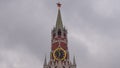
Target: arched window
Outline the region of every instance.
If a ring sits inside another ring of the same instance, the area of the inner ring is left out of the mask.
[[[58,35],[62,36],[61,35],[61,30],[59,28],[58,33]]]
[[[53,39],[55,36],[55,32],[53,35]]]
[[[57,66],[54,67],[57,68]]]
[[[65,66],[62,67],[65,68]]]
[[[66,33],[64,33],[65,38],[66,37]]]

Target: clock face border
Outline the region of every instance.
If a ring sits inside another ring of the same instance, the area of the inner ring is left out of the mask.
[[[57,61],[64,60],[66,57],[66,51],[62,48],[61,47],[56,49],[55,49],[53,53],[54,60],[59,60]],[[62,50],[63,51],[65,55],[62,57],[64,58],[58,59],[55,54],[57,50]]]

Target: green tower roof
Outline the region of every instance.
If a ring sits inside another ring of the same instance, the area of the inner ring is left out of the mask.
[[[62,19],[60,10],[61,4],[59,3],[57,3],[58,7],[58,12],[56,24],[56,28],[63,28]]]

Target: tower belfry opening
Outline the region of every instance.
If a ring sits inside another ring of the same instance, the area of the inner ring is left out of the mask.
[[[58,35],[61,36],[61,29],[58,29]]]
[[[45,57],[45,59],[43,68],[76,68],[75,57],[73,58],[73,62],[71,62],[71,60],[69,58],[68,41],[67,36],[67,31],[63,26],[63,24],[60,10],[61,6],[60,1],[58,4],[57,2],[58,11],[56,23],[56,25],[53,29],[51,33],[52,35],[51,42],[51,46],[50,59],[48,63]]]

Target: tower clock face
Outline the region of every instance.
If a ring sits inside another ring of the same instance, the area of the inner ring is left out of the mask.
[[[66,56],[66,51],[62,48],[57,48],[53,53],[54,59],[57,60],[64,60]]]

